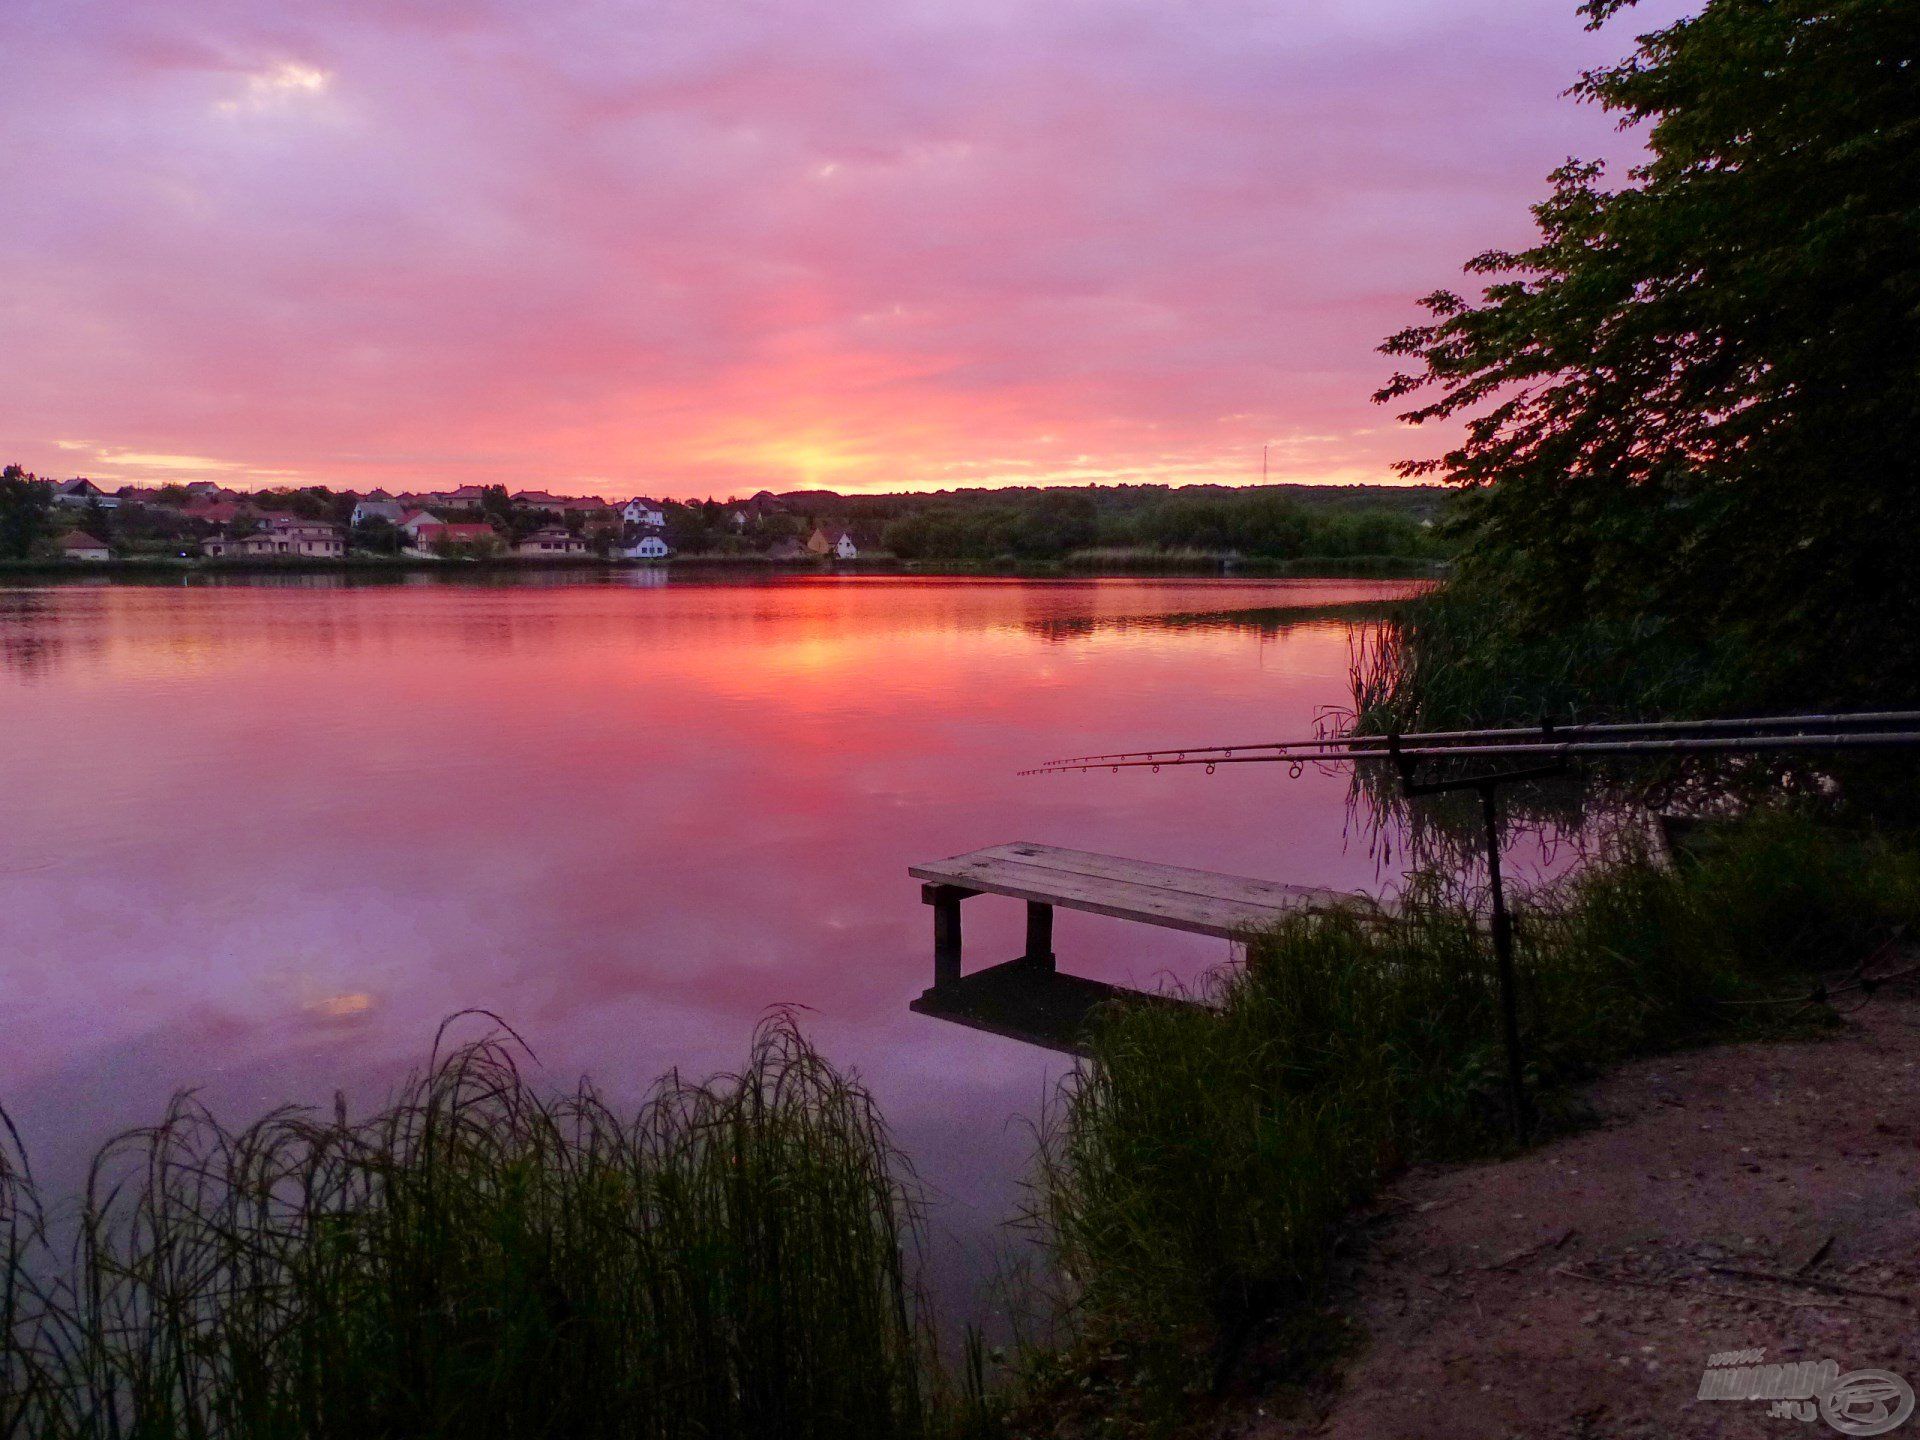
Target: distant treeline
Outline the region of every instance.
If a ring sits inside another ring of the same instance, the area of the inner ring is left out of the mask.
[[[878,536],[881,548],[907,559],[1051,561],[1087,549],[1173,551],[1279,559],[1390,556],[1412,559],[1437,558],[1445,552],[1430,523],[1444,501],[1433,487],[1266,487],[1236,490],[1223,487],[1117,487],[1092,489],[950,493],[932,497],[886,497],[905,502],[905,512],[885,523]]]
[[[1053,565],[1080,551],[1082,561],[1131,568],[1200,564],[1232,556],[1268,561],[1430,560],[1447,553],[1435,524],[1452,501],[1445,487],[1426,485],[1330,486],[1278,485],[1257,487],[1122,485],[1066,488],[1016,487],[848,495],[830,490],[763,491],[747,500],[657,501],[667,544],[682,555],[766,554],[785,544],[803,545],[817,529],[831,538],[850,533],[863,555],[891,553],[907,560]],[[122,557],[184,554],[216,529],[242,535],[259,522],[244,515],[216,523],[192,510],[193,496],[179,484],[120,494],[114,506],[55,507],[52,483],[11,464],[0,477],[0,558],[21,558],[47,546],[63,528],[80,528]],[[261,509],[350,528],[350,544],[357,552],[398,554],[405,538],[383,518],[351,525],[358,491],[314,485],[248,492],[244,498]],[[604,548],[619,532],[617,515],[550,510],[518,504],[503,485],[489,485],[475,509],[448,510],[441,518],[485,520],[511,545],[542,525],[558,523]]]

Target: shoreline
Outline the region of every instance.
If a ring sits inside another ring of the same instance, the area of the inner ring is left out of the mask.
[[[1154,564],[1147,556],[1135,563],[1076,564],[1072,561],[1019,565],[956,561],[853,560],[777,560],[757,555],[692,555],[659,560],[582,557],[544,559],[521,557],[452,560],[435,557],[255,558],[223,559],[140,556],[100,561],[60,559],[0,561],[0,583],[8,577],[136,578],[177,577],[186,580],[228,575],[338,574],[369,578],[423,573],[453,576],[529,572],[615,572],[732,571],[788,575],[882,575],[1024,579],[1177,578],[1278,579],[1438,579],[1446,575],[1446,563],[1375,555],[1340,561],[1323,557],[1197,561],[1171,558]]]

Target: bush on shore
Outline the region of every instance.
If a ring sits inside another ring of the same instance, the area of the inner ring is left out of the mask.
[[[1128,1369],[1176,1390],[1203,1380],[1254,1324],[1312,1309],[1321,1294],[1341,1221],[1390,1172],[1410,1160],[1496,1154],[1509,1145],[1493,964],[1472,903],[1429,876],[1409,887],[1403,923],[1381,923],[1360,912],[1298,917],[1250,943],[1247,964],[1222,970],[1199,989],[1209,1008],[1138,1006],[1112,1010],[1049,1129],[1036,1183],[1036,1218],[1063,1276],[1088,1347],[1129,1356]],[[1803,1001],[1811,974],[1855,965],[1896,926],[1920,917],[1920,861],[1875,842],[1839,836],[1794,816],[1768,816],[1732,827],[1715,851],[1668,869],[1626,852],[1527,898],[1518,906],[1517,946],[1530,1091],[1551,1126],[1560,1086],[1630,1054],[1762,1033],[1829,1013]]]

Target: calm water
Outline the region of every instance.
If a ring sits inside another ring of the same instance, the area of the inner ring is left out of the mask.
[[[291,1099],[373,1101],[424,1055],[441,1017],[470,1006],[496,1010],[527,1038],[557,1085],[589,1072],[609,1093],[634,1099],[666,1068],[705,1072],[737,1064],[767,1006],[794,1003],[824,1050],[866,1077],[935,1198],[944,1286],[1010,1211],[1031,1144],[1023,1127],[1063,1068],[1060,1057],[907,1012],[931,974],[931,924],[907,864],[1020,838],[1307,883],[1374,889],[1389,881],[1349,827],[1344,778],[1277,767],[1019,779],[1014,770],[1055,754],[1308,733],[1318,712],[1345,703],[1350,622],[1326,606],[1407,594],[1396,582],[793,580],[758,583],[409,584],[356,587],[310,576],[298,583],[0,588],[0,1093],[50,1182],[71,1185],[80,1157],[111,1130],[154,1119],[170,1090],[193,1086],[230,1119]],[[1225,944],[1060,912],[1055,941],[1064,969],[1141,984],[1225,960]],[[985,897],[967,906],[969,966],[1009,958],[1022,947],[1022,907]]]

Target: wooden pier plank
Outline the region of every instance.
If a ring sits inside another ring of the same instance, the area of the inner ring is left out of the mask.
[[[1138,861],[1028,842],[1014,842],[911,868],[908,873],[923,880],[1229,939],[1268,927],[1290,912],[1355,903],[1363,898],[1328,890]]]
[[[1287,909],[1352,901],[1359,897],[1346,892],[1189,868],[1029,842],[1011,842],[972,852],[976,857],[1005,859],[1015,863],[1042,864],[1048,868],[1253,904]]]

